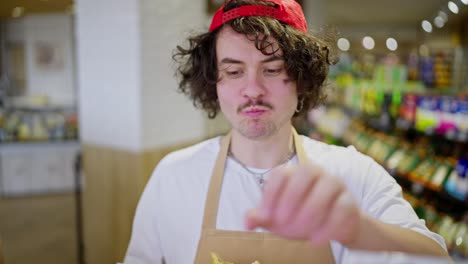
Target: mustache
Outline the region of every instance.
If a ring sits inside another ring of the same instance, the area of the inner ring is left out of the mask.
[[[273,107],[270,103],[262,101],[263,100],[251,100],[243,104],[238,107],[237,112],[238,113],[242,112],[243,110],[249,107],[255,107],[253,106],[264,107],[269,109],[273,109]]]

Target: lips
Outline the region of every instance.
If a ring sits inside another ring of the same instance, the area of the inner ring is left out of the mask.
[[[265,114],[268,110],[267,108],[259,107],[249,107],[245,109],[241,112],[242,114],[243,115],[249,117],[259,117]]]

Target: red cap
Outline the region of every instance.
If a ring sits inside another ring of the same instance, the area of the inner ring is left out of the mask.
[[[301,6],[294,0],[258,0],[261,1],[276,3],[277,7],[273,7],[258,5],[249,5],[241,6],[225,12],[223,11],[225,4],[220,7],[213,17],[209,30],[211,32],[227,22],[239,17],[254,16],[265,16],[274,18],[287,24],[303,32],[307,32],[307,24]]]

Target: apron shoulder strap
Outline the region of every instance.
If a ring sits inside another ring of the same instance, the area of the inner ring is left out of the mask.
[[[205,204],[204,216],[202,226],[203,229],[215,229],[216,225],[216,221],[220,194],[222,187],[225,165],[227,158],[228,151],[231,138],[231,131],[227,135],[222,138],[220,144],[220,148],[215,165],[213,171],[209,186]]]

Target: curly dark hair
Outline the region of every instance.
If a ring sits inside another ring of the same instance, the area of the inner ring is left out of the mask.
[[[209,118],[215,118],[220,108],[216,88],[219,78],[217,66],[216,47],[217,36],[222,28],[228,25],[235,31],[245,35],[254,42],[257,49],[266,55],[272,55],[278,50],[271,51],[271,37],[277,41],[283,53],[287,73],[290,79],[296,82],[298,99],[303,102],[302,110],[294,116],[303,114],[320,104],[325,98],[323,86],[327,76],[332,55],[326,41],[318,38],[309,33],[302,32],[275,19],[268,17],[250,16],[237,18],[226,23],[212,32],[204,33],[188,38],[188,49],[178,45],[173,56],[174,61],[179,64],[176,74],[179,80],[179,91],[189,96],[193,101],[194,106],[206,110]],[[225,11],[244,5],[262,5],[275,6],[274,3],[264,1],[246,0],[230,0],[225,7]]]

